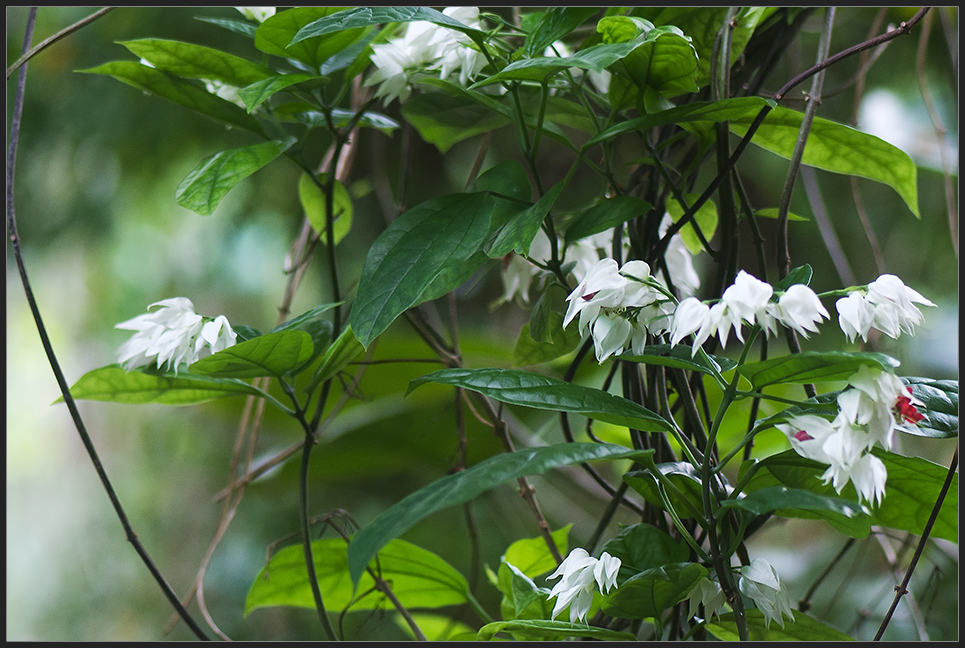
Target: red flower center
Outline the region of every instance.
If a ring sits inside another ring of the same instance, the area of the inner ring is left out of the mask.
[[[909,398],[905,396],[899,396],[895,408],[896,413],[904,420],[916,424],[925,419],[925,416],[920,413],[911,402]]]
[[[811,440],[814,438],[808,434],[805,430],[799,430],[794,436],[795,439],[802,442],[807,440]]]

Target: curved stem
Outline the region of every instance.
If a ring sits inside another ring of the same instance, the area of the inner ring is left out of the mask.
[[[114,9],[116,7],[106,7],[64,29],[43,41],[24,54],[6,69],[6,78],[9,79],[15,71],[25,64],[33,57],[60,40],[98,19]]]

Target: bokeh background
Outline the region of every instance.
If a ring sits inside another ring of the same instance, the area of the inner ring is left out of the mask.
[[[188,295],[200,311],[266,330],[274,326],[285,285],[284,260],[303,220],[296,193],[298,170],[282,163],[271,164],[235,188],[211,216],[202,217],[175,204],[175,188],[204,156],[252,141],[189,111],[104,77],[76,72],[131,55],[117,41],[153,36],[211,45],[242,56],[258,57],[245,39],[195,18],[238,18],[232,7],[150,8],[119,8],[31,60],[16,171],[16,209],[27,269],[55,351],[69,382],[112,361],[126,335],[113,325],[143,312],[149,302]],[[123,534],[63,404],[29,312],[8,246],[6,295],[7,511],[7,639],[38,641],[184,640],[194,638],[181,623],[165,633],[171,609]],[[870,131],[907,151],[919,164],[920,221],[913,216],[889,187],[858,180],[858,196],[875,238],[866,235],[850,179],[815,172],[822,203],[856,282],[865,284],[887,270],[938,304],[914,338],[876,339],[874,347],[902,360],[901,374],[958,379],[958,265],[945,192],[950,181],[957,213],[958,138],[958,9],[934,9],[925,46],[921,29],[884,47],[857,84],[858,59],[829,69],[820,115]],[[215,530],[221,505],[214,497],[227,484],[241,401],[232,399],[186,408],[81,402],[79,408],[135,530],[166,578],[180,594],[188,590]],[[451,397],[427,387],[402,400],[407,382],[435,367],[411,363],[374,366],[367,372],[363,400],[353,402],[314,454],[312,492],[314,513],[344,508],[362,523],[450,468],[456,451]],[[263,609],[243,618],[245,596],[270,546],[297,532],[296,460],[269,473],[251,487],[207,571],[205,599],[220,628],[235,640],[316,639],[321,636],[313,610]],[[855,637],[870,638],[893,595],[888,546],[903,556],[902,537],[892,534],[884,542],[871,537],[852,550],[815,597],[815,610]],[[379,190],[398,188],[404,138],[365,130],[354,169],[356,224],[339,249],[344,278],[357,277],[368,246],[384,224]],[[512,343],[528,313],[514,304],[490,310],[501,289],[496,263],[460,292],[463,348],[470,366],[510,366]],[[912,586],[921,614],[918,625],[903,605],[886,638],[917,641],[922,623],[933,640],[958,638],[958,545],[935,543],[925,554]],[[799,598],[844,540],[815,523],[786,522],[755,538],[755,550],[770,558]],[[463,188],[479,139],[458,144],[445,155],[411,135],[407,204]],[[590,535],[601,500],[579,471],[533,480],[553,528],[573,523],[573,544]],[[471,507],[483,534],[482,559],[493,567],[509,542],[536,535],[528,511],[509,485],[484,496]],[[842,285],[820,232],[821,215],[801,182],[791,210],[811,220],[792,224],[793,262],[812,264],[818,291]],[[463,511],[448,511],[417,525],[405,538],[439,554],[468,575],[470,556]],[[831,52],[867,39],[875,19],[894,24],[910,16],[913,9],[838,8]],[[751,146],[740,166],[757,201],[777,203],[787,164]],[[813,61],[820,20],[817,11],[767,88],[774,89]],[[299,441],[299,431],[269,412],[256,451],[262,461]],[[39,11],[34,44],[95,11],[88,7],[43,7]],[[324,264],[315,263],[291,306],[294,315],[329,300]],[[359,638],[404,638],[390,614],[366,612],[347,619]],[[404,326],[394,326],[379,345],[380,357],[431,357]],[[902,450],[947,465],[957,442],[905,440]],[[20,56],[27,9],[7,7],[7,65]],[[471,463],[499,451],[490,431],[470,419],[468,428]],[[519,433],[554,440],[559,434],[549,419],[517,411]],[[513,137],[494,137],[486,166],[513,155]],[[579,183],[569,200],[590,202],[599,186]],[[492,609],[498,605],[495,590],[480,581],[478,598]],[[839,332],[814,341],[829,348],[844,344]],[[7,79],[8,136],[15,78]],[[759,452],[783,449],[781,438],[762,442]],[[925,96],[947,132],[938,135]],[[543,164],[554,165],[552,144],[545,145]],[[801,92],[786,101],[800,108]]]

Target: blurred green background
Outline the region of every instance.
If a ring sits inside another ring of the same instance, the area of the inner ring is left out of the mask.
[[[285,285],[284,260],[303,220],[297,197],[298,168],[278,161],[235,187],[212,216],[202,217],[175,204],[175,188],[203,157],[253,141],[189,111],[107,78],[75,71],[132,55],[116,41],[155,36],[209,45],[252,59],[259,56],[244,38],[195,19],[199,16],[238,19],[233,7],[193,8],[119,8],[31,60],[16,171],[16,209],[27,269],[58,359],[70,383],[92,369],[111,363],[126,334],[112,327],[165,297],[188,296],[200,312],[266,330],[274,326]],[[124,536],[65,408],[38,339],[8,247],[7,268],[7,640],[182,640],[194,638],[181,623],[165,635],[171,608]],[[938,304],[914,338],[876,339],[874,347],[902,360],[901,374],[958,379],[958,262],[949,228],[938,138],[922,97],[916,65],[922,29],[889,44],[866,72],[861,105],[856,103],[857,58],[829,69],[820,115],[871,131],[904,149],[918,162],[921,220],[916,220],[890,188],[861,180],[856,184],[887,270]],[[216,528],[221,503],[213,498],[227,484],[242,400],[230,399],[186,409],[80,402],[80,410],[136,532],[167,579],[179,594],[188,590]],[[312,461],[312,509],[316,515],[341,507],[362,524],[412,491],[446,473],[457,454],[450,392],[426,386],[402,401],[408,381],[437,367],[411,363],[370,367],[357,399],[327,432]],[[297,461],[289,462],[252,485],[206,573],[205,600],[218,626],[234,640],[320,639],[314,610],[262,609],[243,619],[245,596],[271,545],[297,532]],[[893,594],[884,544],[870,537],[851,553],[815,598],[815,611],[858,638],[870,639]],[[384,225],[377,189],[398,185],[404,137],[363,131],[351,181],[362,180],[353,232],[338,248],[344,283],[355,282],[368,246]],[[529,314],[514,305],[488,310],[501,291],[496,263],[460,292],[463,349],[469,366],[510,366],[512,343]],[[798,599],[844,541],[825,526],[797,521],[776,524],[753,545],[774,563]],[[944,142],[957,196],[958,18],[955,8],[933,11],[923,76],[948,135]],[[911,588],[932,639],[958,636],[958,547],[941,542],[928,548]],[[850,179],[817,172],[821,196],[857,284],[870,282],[881,272],[856,210]],[[412,134],[407,205],[462,188],[477,151],[478,137],[457,145],[444,156]],[[533,480],[553,528],[572,523],[571,543],[582,543],[592,532],[602,499],[582,473],[575,471]],[[482,561],[494,567],[510,541],[536,535],[530,515],[509,485],[472,504],[476,523],[483,531]],[[811,263],[817,291],[840,287],[804,185],[800,181],[791,210],[812,220],[792,224],[793,264]],[[447,511],[417,526],[403,537],[441,555],[469,576],[470,553],[463,511]],[[752,146],[740,166],[755,202],[777,205],[787,164]],[[820,20],[818,11],[765,88],[772,91],[813,62]],[[831,53],[867,39],[878,8],[839,8]],[[256,450],[256,464],[301,440],[288,419],[268,412]],[[390,612],[356,613],[345,622],[362,638],[403,638]],[[395,325],[378,347],[379,358],[432,357],[404,325]],[[329,300],[324,263],[315,262],[291,306],[294,315]],[[95,11],[85,7],[40,8],[33,44]],[[956,442],[903,439],[902,451],[948,465]],[[7,65],[20,56],[27,9],[7,7]],[[469,416],[470,463],[499,451],[491,432]],[[519,433],[558,440],[554,419],[517,411]],[[886,639],[918,640],[916,624],[903,605]],[[512,137],[494,137],[486,166],[514,155]],[[592,199],[600,186],[589,179],[569,196],[575,205]],[[494,612],[499,600],[481,577],[477,597]],[[841,332],[830,331],[813,342],[821,347],[841,347]],[[547,143],[541,164],[570,164]],[[912,9],[886,9],[885,24],[909,18]],[[758,452],[784,449],[783,438],[763,439]],[[7,80],[7,135],[16,80]],[[785,104],[801,108],[800,89]],[[397,103],[386,112],[398,118]]]

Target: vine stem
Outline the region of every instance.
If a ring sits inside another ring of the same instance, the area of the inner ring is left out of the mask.
[[[901,583],[895,587],[896,595],[875,636],[873,641],[879,641],[888,625],[902,597],[908,593],[907,587],[923,551],[954,477],[957,473],[958,459],[958,446],[956,446],[947,474],[938,498],[927,521],[915,552],[903,579]]]
[[[63,38],[69,35],[100,18],[117,7],[105,7],[48,38],[24,54],[6,69],[6,78],[9,79],[13,73],[35,56]]]
[[[71,394],[68,384],[57,359],[32,290],[23,258],[15,213],[14,188],[14,175],[25,89],[27,66],[20,63],[10,132],[6,179],[7,183],[6,206],[9,237],[26,298],[48,360],[77,431],[124,530],[126,537],[147,567],[171,604],[196,636],[201,640],[210,640],[181,603],[177,595],[161,574],[133,529],[105,470]],[[23,49],[25,53],[31,40],[37,12],[37,7],[31,7],[28,16]]]

